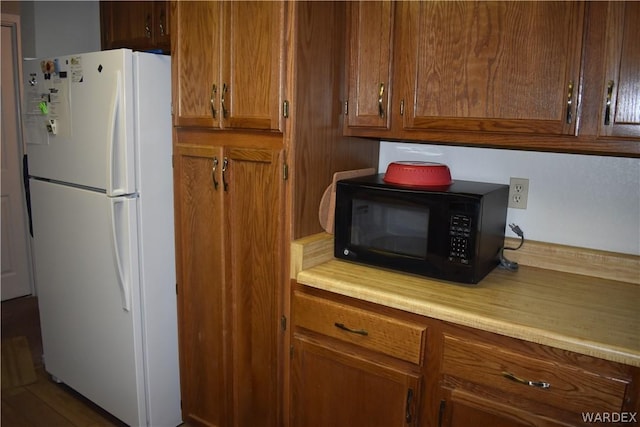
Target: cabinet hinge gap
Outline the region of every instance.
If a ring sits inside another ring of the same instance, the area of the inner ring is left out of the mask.
[[[281,325],[282,331],[286,331],[287,325],[287,320],[286,316],[283,315],[281,318]]]

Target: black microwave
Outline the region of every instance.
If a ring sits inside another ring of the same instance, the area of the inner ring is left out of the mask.
[[[389,184],[383,180],[384,174],[380,174],[338,181],[336,185],[335,228],[335,241],[334,254],[336,258],[461,283],[476,284],[499,264],[499,255],[504,243],[508,197],[508,185],[468,181],[456,181],[443,187],[420,187]]]

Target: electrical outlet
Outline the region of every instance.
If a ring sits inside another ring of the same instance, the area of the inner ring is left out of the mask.
[[[511,208],[522,209],[526,209],[527,207],[529,184],[529,180],[525,178],[517,178],[511,177],[510,180],[509,196],[508,207]]]

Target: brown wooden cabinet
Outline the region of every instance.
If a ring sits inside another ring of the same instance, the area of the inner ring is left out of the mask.
[[[612,2],[608,4],[606,39],[604,87],[602,91],[602,115],[599,122],[599,136],[610,137],[631,137],[640,138],[640,42],[640,2]]]
[[[222,155],[222,147],[202,147],[185,145],[174,148],[174,188],[176,232],[178,299],[182,410],[184,420],[207,426],[222,426],[228,416],[225,412],[228,396],[226,389],[224,350],[226,319],[222,318],[226,310],[224,270],[226,243],[220,231],[223,226],[223,192],[219,185]]]
[[[341,425],[464,427],[475,426],[510,427],[585,427],[594,424],[582,416],[618,416],[629,422],[640,410],[640,369],[576,353],[409,313],[294,283],[292,343],[290,356],[292,388],[291,427]],[[606,425],[628,425],[614,422]]]
[[[441,388],[442,426],[465,426],[471,417],[477,417],[497,426],[580,426],[589,424],[583,420],[583,413],[620,413],[633,409],[629,406],[632,389],[630,385],[633,378],[631,371],[628,367],[565,351],[462,328],[449,327],[442,334],[442,357],[439,378]]]
[[[183,414],[186,421],[202,425],[275,426],[278,412],[278,353],[282,271],[278,267],[282,259],[283,247],[281,214],[283,201],[283,190],[281,149],[225,146],[193,146],[188,135],[179,134],[174,157],[177,232],[179,253],[178,286]]]
[[[293,387],[290,426],[308,427],[360,425],[365,426],[421,426],[418,414],[421,409],[422,387],[421,357],[426,339],[426,326],[371,312],[326,298],[296,292],[293,302],[293,341],[291,357]]]
[[[171,2],[173,87],[175,197],[181,376],[183,419],[191,425],[251,427],[281,426],[288,415],[289,371],[285,356],[289,354],[289,240],[321,231],[317,210],[322,196],[336,171],[372,167],[378,162],[378,143],[342,136],[344,87],[345,2]],[[290,107],[287,119],[280,114],[280,100],[286,97]],[[220,86],[229,85],[224,104],[228,117],[223,118]]]
[[[345,124],[350,128],[364,127],[368,128],[389,129],[390,125],[391,91],[393,47],[393,31],[395,7],[395,2],[389,1],[349,1],[348,12],[349,29],[348,34],[348,86],[349,90],[346,108],[346,117]]]
[[[284,19],[286,4],[280,1],[268,2],[251,1],[230,2],[172,1],[173,49],[175,56],[173,64],[174,86],[174,125],[187,126],[232,129],[281,130],[281,107],[283,99],[283,87],[282,83],[284,43]]]
[[[639,130],[640,93],[637,89],[640,63],[637,43],[638,15],[636,2],[394,2],[395,14],[392,18],[373,3],[354,4],[349,41],[349,99],[345,134],[391,140],[427,141],[441,143],[629,156],[640,156]],[[369,88],[377,77],[381,81],[390,74],[390,82],[381,98]],[[378,32],[363,25],[356,17],[368,15],[371,22],[383,22]],[[376,100],[389,105],[386,119],[375,117]],[[381,52],[390,53],[389,63],[376,62]],[[389,25],[392,30],[388,37],[384,36]]]
[[[399,103],[402,110],[402,128],[408,130],[442,130],[503,132],[554,135],[569,135],[574,133],[580,71],[582,31],[584,16],[584,3],[578,2],[400,2],[399,6],[399,44],[404,50],[398,60]]]
[[[170,51],[170,40],[169,1],[100,1],[102,49],[129,48],[136,50],[160,50],[166,53]]]
[[[418,426],[415,414],[415,406],[418,399],[421,384],[419,375],[407,370],[402,370],[335,346],[330,342],[315,342],[305,337],[295,336],[293,343],[294,350],[293,375],[296,386],[293,396],[290,426],[320,427],[325,426],[379,426],[391,427]]]

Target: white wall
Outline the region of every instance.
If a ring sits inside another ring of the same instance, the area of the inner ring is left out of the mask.
[[[88,1],[21,1],[22,42],[23,46],[23,56],[27,58],[32,57],[38,58],[97,51],[101,50],[100,35],[100,23],[99,4],[98,0]]]
[[[517,223],[524,232],[527,239],[616,252],[640,255],[640,159],[623,158],[464,147],[441,146],[409,143],[395,143],[382,141],[380,147],[379,170],[382,174],[390,162],[402,160],[416,160],[443,163],[449,166],[453,179],[482,181],[508,184],[510,177],[529,178],[529,198],[526,210],[508,209],[507,223]],[[507,227],[507,236],[516,237]]]

